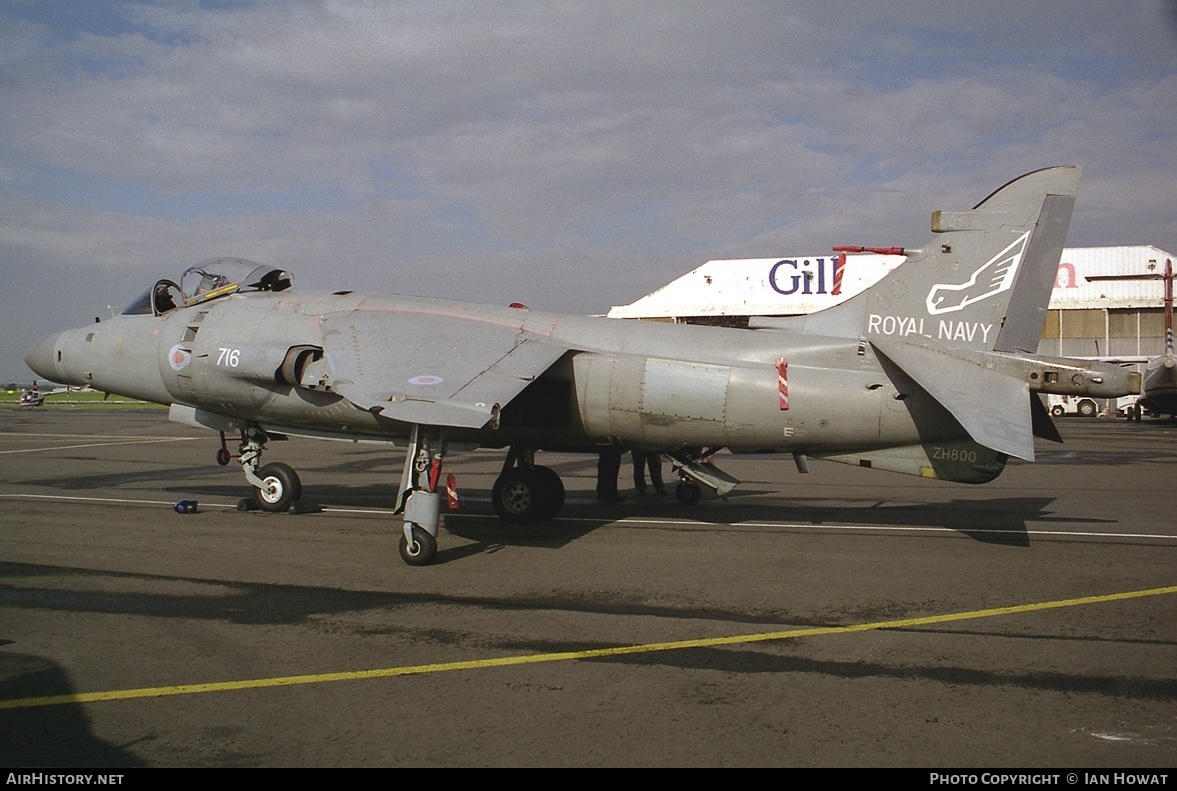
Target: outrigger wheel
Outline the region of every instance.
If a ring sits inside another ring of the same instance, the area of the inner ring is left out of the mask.
[[[675,490],[675,495],[678,502],[685,506],[692,506],[698,503],[702,496],[702,490],[700,486],[693,482],[684,480],[679,483]]]

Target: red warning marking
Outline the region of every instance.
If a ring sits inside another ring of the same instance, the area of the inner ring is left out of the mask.
[[[789,409],[789,398],[787,376],[787,360],[783,357],[776,360],[776,365],[778,373],[779,403],[779,409],[783,411]]]
[[[442,462],[440,458],[434,458],[431,463],[428,475],[428,491],[432,492],[436,491],[440,475]]]
[[[457,510],[459,506],[459,500],[456,488],[456,480],[454,474],[448,474],[446,484],[446,491],[448,506],[449,510]]]

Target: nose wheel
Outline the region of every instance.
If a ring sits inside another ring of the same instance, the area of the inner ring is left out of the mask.
[[[262,511],[277,512],[289,510],[293,504],[301,499],[301,482],[295,470],[286,463],[273,463],[260,467],[260,459],[266,443],[271,438],[260,426],[253,425],[243,430],[238,459],[246,479],[253,490],[253,504]],[[226,463],[233,457],[229,455],[222,435],[222,448],[217,455],[217,463]],[[251,510],[250,503],[247,498],[239,503],[238,509]]]
[[[277,512],[288,510],[291,504],[301,498],[301,482],[294,469],[283,463],[271,463],[258,470],[257,477],[262,480],[263,486],[254,486],[254,497],[259,508],[264,511]]]

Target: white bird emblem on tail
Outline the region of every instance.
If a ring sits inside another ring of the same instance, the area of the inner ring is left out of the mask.
[[[1028,231],[974,272],[969,280],[960,285],[934,284],[929,292],[926,302],[929,314],[934,315],[958,311],[969,305],[1010,289],[1032,232]]]

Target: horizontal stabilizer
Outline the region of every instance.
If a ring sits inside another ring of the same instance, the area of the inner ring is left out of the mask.
[[[1041,398],[1035,394],[1030,397],[1031,414],[1034,436],[1056,443],[1063,443],[1062,437],[1042,402]]]
[[[934,348],[897,342],[891,343],[875,340],[871,342],[876,350],[900,368],[951,413],[975,442],[993,450],[1030,461],[1034,460],[1033,432],[1029,398],[1029,385],[1025,382]]]

